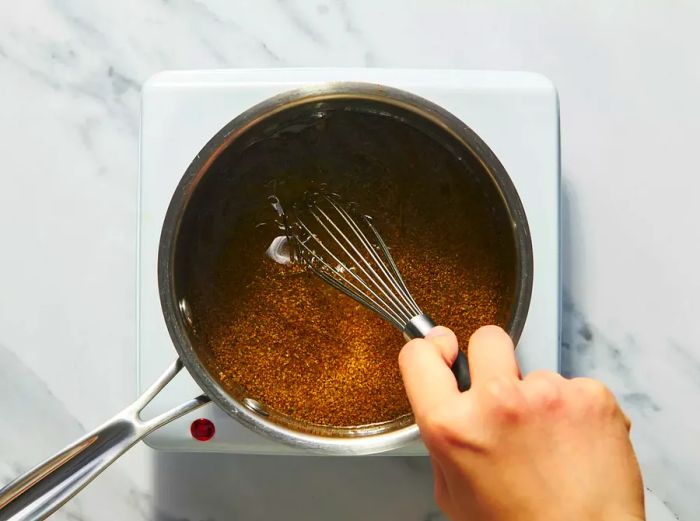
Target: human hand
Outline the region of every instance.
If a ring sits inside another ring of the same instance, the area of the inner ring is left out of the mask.
[[[498,326],[485,326],[471,336],[468,350],[472,387],[464,393],[459,392],[450,367],[457,354],[457,339],[450,329],[436,326],[425,339],[413,339],[400,351],[399,362],[409,400],[433,464],[436,501],[445,514],[454,521],[639,521],[645,518],[642,479],[629,436],[630,423],[611,392],[600,382],[586,378],[567,379],[550,371],[533,372],[521,379],[511,338]]]

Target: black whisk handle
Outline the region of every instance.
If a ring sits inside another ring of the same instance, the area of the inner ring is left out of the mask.
[[[457,358],[456,358],[451,367],[453,373],[457,382],[459,391],[463,392],[469,389],[471,384],[468,361],[466,356],[460,348]]]

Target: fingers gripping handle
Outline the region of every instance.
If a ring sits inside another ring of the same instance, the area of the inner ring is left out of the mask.
[[[425,337],[436,325],[432,319],[426,314],[422,314],[414,317],[408,322],[404,328],[404,337],[408,340]],[[453,373],[457,382],[458,388],[462,392],[468,390],[471,384],[468,361],[466,355],[459,349],[458,354],[451,367]]]

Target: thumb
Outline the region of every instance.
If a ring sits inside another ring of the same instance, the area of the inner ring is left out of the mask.
[[[407,343],[402,349],[399,355],[399,365],[407,395],[417,421],[419,424],[426,414],[452,397],[460,395],[455,379],[450,368],[458,353],[458,342],[453,332],[447,328],[439,326],[432,329],[424,339],[414,339]]]

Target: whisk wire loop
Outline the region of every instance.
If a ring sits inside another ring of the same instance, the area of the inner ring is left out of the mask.
[[[321,241],[316,236],[301,219],[297,223],[309,236],[304,240],[296,238],[297,246],[301,248],[300,253],[307,266],[325,281],[362,304],[368,307],[393,324],[400,328],[405,323],[400,315],[394,312],[392,307],[383,299],[356,274],[354,269],[346,264]],[[306,243],[311,237],[339,267],[334,268],[314,249],[310,248]],[[348,272],[362,288],[343,274]]]
[[[370,242],[346,210],[333,201],[329,200],[330,204],[334,207],[349,226],[375,261],[382,271],[385,277],[391,284],[403,301],[408,307],[411,313],[411,317],[421,314],[422,312],[409,292],[405,283],[390,253],[389,249],[368,217],[363,215],[362,220],[371,231],[384,258],[385,259],[381,259]]]
[[[345,206],[332,195],[324,194],[313,194],[305,199],[303,204],[293,206],[294,217],[290,235],[296,246],[297,254],[307,266],[325,281],[367,307],[402,330],[411,319],[423,313],[408,291],[388,248],[367,216],[363,215],[353,216]]]
[[[413,316],[405,307],[396,294],[389,286],[380,272],[383,271],[386,275],[386,269],[380,259],[376,258],[376,253],[373,252],[371,248],[367,248],[370,254],[379,268],[379,273],[372,264],[358,249],[352,241],[328,215],[319,207],[315,208],[336,231],[340,239],[336,235],[329,231],[325,224],[312,209],[311,213],[318,221],[332,236],[343,250],[366,277],[368,282],[374,286],[395,308],[406,322]],[[366,239],[356,231],[357,226],[352,219],[347,219],[349,226],[362,242]],[[346,247],[346,244],[354,252],[354,256]]]

